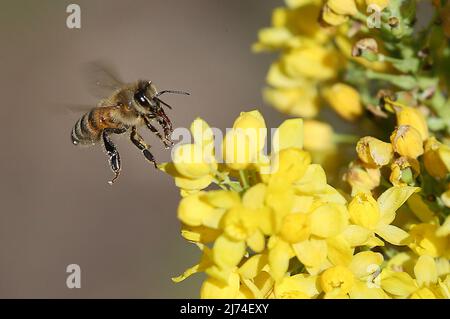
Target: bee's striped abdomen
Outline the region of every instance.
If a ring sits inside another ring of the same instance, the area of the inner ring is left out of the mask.
[[[79,144],[85,145],[89,144],[93,144],[100,139],[101,132],[103,129],[102,125],[100,125],[100,118],[96,113],[97,109],[94,109],[89,112],[83,115],[76,123],[72,130],[71,135],[72,142],[76,145]]]

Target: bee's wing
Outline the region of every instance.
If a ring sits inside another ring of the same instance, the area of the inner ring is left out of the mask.
[[[89,91],[96,97],[101,98],[105,98],[109,96],[112,92],[122,87],[124,84],[118,75],[118,74],[114,67],[110,64],[104,61],[94,61],[86,64],[83,71],[86,78]]]
[[[71,115],[69,114],[81,115],[88,112],[93,109],[96,105],[81,105],[77,104],[59,103],[52,103],[54,104],[49,103],[47,108],[49,112],[55,115]]]

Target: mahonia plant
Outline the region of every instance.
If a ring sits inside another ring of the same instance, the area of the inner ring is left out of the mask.
[[[241,113],[225,136],[220,147],[214,143],[214,135],[208,124],[198,117],[191,125],[194,142],[177,146],[173,153],[173,162],[160,165],[160,169],[173,176],[182,197],[178,207],[182,236],[201,250],[201,257],[198,263],[173,280],[179,282],[198,272],[207,273],[199,294],[204,298],[450,298],[450,46],[450,0],[427,2],[435,13],[423,30],[417,30],[416,0],[285,0],[286,6],[273,10],[271,27],[260,30],[254,52],[277,51],[281,54],[268,71],[264,99],[280,111],[294,117],[283,122],[274,133],[270,153],[265,156],[267,133],[264,118],[258,110]],[[343,183],[330,183],[330,177],[336,173],[324,170],[323,159],[318,153],[343,157],[337,145],[344,142],[354,147],[353,159],[341,168]],[[328,106],[360,133],[356,137],[335,133],[335,128],[321,118],[323,106]],[[216,161],[220,152],[224,161]]]

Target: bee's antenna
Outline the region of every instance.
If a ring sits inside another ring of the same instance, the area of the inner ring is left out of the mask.
[[[190,93],[184,91],[172,90],[165,90],[158,92],[155,96],[156,98],[162,95],[163,94],[168,93],[177,94],[190,95]]]
[[[170,109],[172,109],[172,107],[170,105],[158,98],[156,98],[156,100],[166,106]]]

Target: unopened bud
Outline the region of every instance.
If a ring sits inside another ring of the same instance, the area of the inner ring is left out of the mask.
[[[428,128],[426,120],[422,113],[416,108],[408,107],[402,107],[400,108],[395,108],[397,117],[397,125],[401,126],[402,125],[408,125],[413,127],[418,130],[424,142],[428,137]]]
[[[425,142],[424,163],[425,168],[430,175],[436,178],[443,178],[449,173],[450,159],[450,148],[447,146],[437,141],[435,137],[431,137]]]
[[[412,158],[400,157],[393,162],[391,166],[391,172],[389,180],[392,184],[396,186],[407,185],[413,185],[416,178],[420,172],[420,165],[417,160]]]
[[[373,137],[367,136],[359,140],[356,146],[356,150],[359,157],[363,162],[372,166],[383,166],[388,164],[391,160],[393,156],[393,149],[390,143],[386,143]]]
[[[378,46],[376,41],[372,38],[363,38],[358,41],[353,45],[352,52],[352,56],[357,57],[362,56],[364,52],[365,53],[370,53],[374,54],[378,53]]]
[[[408,125],[402,125],[395,129],[390,138],[394,151],[403,156],[415,159],[424,153],[423,143],[421,135],[419,131],[413,127]]]

